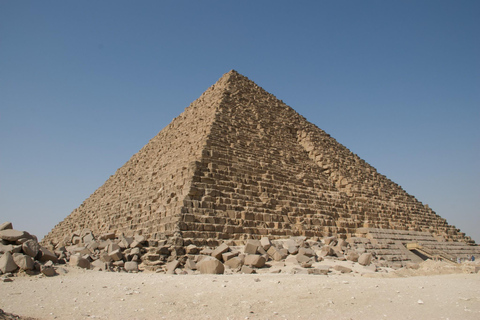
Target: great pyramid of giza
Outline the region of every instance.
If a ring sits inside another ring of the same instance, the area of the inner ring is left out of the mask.
[[[242,240],[267,235],[273,238],[292,236],[324,237],[334,235],[345,238],[361,234],[376,238],[404,239],[412,236],[433,241],[473,244],[472,240],[396,184],[291,108],[233,69],[224,75],[138,152],[76,209],[44,238],[44,242],[57,243],[76,230],[87,228],[98,234],[112,232],[129,235],[141,234],[149,238],[179,237],[200,244],[227,239]]]

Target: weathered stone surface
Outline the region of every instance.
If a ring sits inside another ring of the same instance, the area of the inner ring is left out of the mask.
[[[370,253],[362,253],[358,259],[358,263],[364,266],[370,265],[370,264],[372,260],[372,254]]]
[[[236,269],[241,267],[243,264],[243,263],[242,259],[238,257],[235,257],[228,260],[224,263],[225,265],[232,269]]]
[[[110,258],[115,261],[117,261],[122,260],[123,256],[123,255],[120,249],[116,249],[118,250],[115,250],[109,253]]]
[[[247,254],[245,258],[244,265],[250,266],[252,267],[261,268],[265,266],[266,260],[263,256],[254,254]]]
[[[34,262],[32,258],[32,257],[20,253],[16,253],[12,255],[16,265],[22,270],[33,270],[34,268]]]
[[[39,251],[41,252],[41,256],[39,260],[39,261],[44,263],[48,261],[52,261],[52,262],[56,263],[58,260],[57,256],[51,251],[44,247],[40,246]]]
[[[261,243],[257,240],[248,240],[244,248],[244,253],[249,254],[255,254],[257,253],[257,249],[261,246]]]
[[[127,261],[129,262],[125,262],[124,267],[127,272],[138,272],[138,263],[134,261]]]
[[[79,255],[72,255],[70,258],[69,264],[70,266],[79,267],[85,269],[90,269],[90,261],[84,258]]]
[[[40,270],[42,273],[43,274],[48,277],[55,276],[56,274],[55,268],[53,266],[43,265],[42,265]]]
[[[357,252],[353,251],[349,251],[346,256],[346,259],[350,261],[357,262],[359,257],[359,254]]]
[[[225,243],[223,243],[215,249],[212,253],[211,256],[217,259],[220,260],[222,259],[222,254],[228,251],[229,250],[229,246]]]
[[[201,272],[199,273],[206,274],[223,274],[224,272],[224,266],[218,259],[212,258],[210,259],[204,259],[197,263],[197,270]]]
[[[244,265],[243,265],[240,271],[240,273],[247,274],[251,274],[255,273],[255,270],[252,268],[248,266]]]
[[[0,225],[0,231],[2,230],[13,229],[13,226],[11,222],[5,222],[1,224]]]
[[[349,268],[344,266],[339,265],[335,265],[334,268],[336,270],[341,272],[342,273],[351,273],[352,271],[353,270]]]
[[[106,263],[99,259],[90,263],[90,268],[94,269],[92,270],[104,271],[108,269],[108,268]]]
[[[197,268],[196,263],[195,261],[191,259],[187,259],[185,262],[185,268],[189,269],[190,270],[196,270]]]
[[[40,246],[36,241],[32,240],[28,240],[22,244],[22,251],[27,255],[33,258],[35,258],[37,255],[40,249]]]
[[[262,247],[264,250],[268,250],[270,248],[271,244],[271,242],[269,238],[267,237],[263,237],[260,239],[260,243]]]
[[[2,273],[6,273],[15,271],[18,267],[14,260],[12,254],[9,252],[5,252],[0,258],[0,270]]]
[[[25,237],[25,232],[12,229],[3,229],[5,230],[0,230],[0,239],[2,239],[8,241],[14,242],[21,238]]]

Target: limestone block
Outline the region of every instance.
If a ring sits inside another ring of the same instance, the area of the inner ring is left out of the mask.
[[[213,258],[206,258],[197,263],[197,270],[199,270],[201,274],[223,274],[224,272],[224,266],[218,259],[211,257]]]
[[[352,271],[353,270],[349,268],[344,266],[338,265],[333,266],[334,270],[340,271],[342,273],[351,273]]]
[[[85,269],[90,269],[90,261],[84,258],[79,255],[71,255],[70,258],[69,264],[70,266],[79,267]]]
[[[281,251],[276,248],[277,247],[271,246],[267,252],[270,257],[271,258],[276,261],[279,261],[283,259],[288,255],[286,254],[285,254]]]
[[[225,243],[223,243],[215,249],[211,254],[211,256],[219,260],[222,258],[222,254],[228,251],[229,250],[229,246]]]
[[[249,254],[256,254],[257,252],[257,248],[261,246],[261,243],[257,240],[247,240],[247,242],[245,245],[244,249],[244,253]]]
[[[0,239],[6,240],[7,241],[14,242],[21,238],[25,237],[25,232],[12,229],[3,229],[5,230],[0,230]]]
[[[52,261],[52,262],[56,263],[58,260],[57,256],[52,252],[44,247],[40,246],[39,251],[41,252],[41,256],[39,260],[38,258],[39,261],[44,263],[48,261]]]
[[[303,254],[300,253],[295,256],[295,257],[297,261],[297,262],[301,264],[302,263],[311,262],[312,259],[309,257]]]
[[[247,254],[245,258],[244,265],[251,266],[258,268],[261,268],[265,266],[266,260],[263,256],[254,254]]]
[[[8,252],[13,253],[14,247],[15,246],[11,244],[5,245],[1,243],[0,244],[0,253],[4,253]]]
[[[15,271],[18,267],[14,260],[12,254],[9,252],[5,252],[0,258],[0,271],[3,273],[7,273]]]
[[[346,256],[346,259],[350,261],[357,262],[359,257],[359,254],[357,252],[353,251],[349,251]]]
[[[115,261],[119,261],[123,259],[123,255],[120,249],[116,249],[118,250],[115,250],[109,253],[110,258]]]
[[[185,262],[185,268],[189,269],[190,270],[195,270],[197,269],[196,264],[196,262],[195,261],[191,259],[187,259]]]
[[[13,258],[18,267],[22,270],[33,270],[34,268],[34,261],[31,256],[26,255],[19,253],[15,253],[14,255],[13,253]]]
[[[260,243],[261,245],[264,250],[268,250],[270,248],[271,244],[271,243],[268,237],[263,237],[260,239]]]
[[[298,253],[301,254],[302,254],[308,257],[314,257],[316,255],[314,251],[310,248],[305,248],[301,247],[300,249],[299,247]]]
[[[226,252],[222,254],[222,260],[225,262],[234,257],[238,255],[238,253],[230,252]]]
[[[106,263],[99,259],[94,261],[90,264],[90,267],[94,269],[94,270],[103,271],[107,270],[108,268]]]
[[[188,245],[185,249],[186,253],[189,254],[198,254],[200,250],[196,245],[192,244]]]
[[[248,266],[244,265],[243,265],[240,271],[240,273],[247,274],[251,274],[255,273],[255,270],[252,268]]]
[[[237,257],[233,257],[225,262],[225,266],[227,266],[232,269],[235,269],[240,268],[243,264],[243,262],[241,258]]]
[[[2,230],[13,229],[13,226],[11,222],[5,222],[1,224],[0,225],[0,231]]]
[[[107,252],[101,252],[99,256],[99,260],[103,262],[104,263],[108,263],[114,260],[111,258]]]
[[[180,262],[177,260],[173,260],[165,265],[165,270],[166,268],[167,273],[172,274],[174,273],[175,269],[179,267],[180,266]]]
[[[127,272],[138,272],[138,266],[137,262],[133,261],[127,261],[129,262],[125,262],[124,267]]]
[[[364,266],[369,266],[373,258],[371,253],[363,253],[363,255],[362,253],[358,259],[358,263]]]

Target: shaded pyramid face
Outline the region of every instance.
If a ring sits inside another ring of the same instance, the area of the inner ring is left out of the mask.
[[[136,154],[85,201],[47,235],[43,241],[59,242],[76,230],[87,228],[98,234],[109,232],[145,235],[150,238],[181,237],[197,244],[204,244],[211,240],[258,238],[262,236],[281,237],[292,235],[317,236],[337,235],[347,237],[355,234],[358,228],[368,227],[399,230],[426,231],[447,240],[471,242],[469,238],[410,195],[316,126],[310,123],[292,109],[245,77],[232,70],[206,91]]]

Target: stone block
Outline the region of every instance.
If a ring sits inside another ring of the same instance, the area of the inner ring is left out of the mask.
[[[300,253],[295,256],[295,257],[298,263],[303,264],[301,263],[311,262],[312,260],[311,258],[303,254]]]
[[[108,263],[114,260],[111,258],[107,252],[101,252],[99,256],[99,260],[103,262],[104,263]]]
[[[189,254],[198,254],[200,250],[196,245],[192,244],[188,245],[185,249],[186,253]]]
[[[5,230],[0,230],[0,239],[1,239],[12,242],[16,242],[18,239],[26,237],[25,236],[25,232],[12,229],[3,229]]]
[[[0,231],[2,230],[13,229],[13,226],[11,222],[5,222],[1,224],[0,225]]]
[[[259,241],[249,240],[248,240],[244,247],[244,253],[249,254],[255,254],[257,253],[257,249],[260,245]]]
[[[179,267],[180,266],[180,262],[177,260],[173,260],[165,265],[165,268],[168,274],[169,272],[170,274],[174,273],[175,269]]]
[[[326,266],[319,266],[319,267],[308,269],[308,274],[319,275],[327,275],[330,269],[330,267]]]
[[[342,273],[351,273],[352,271],[353,270],[349,268],[344,266],[339,265],[335,265],[333,268],[333,269],[341,272]]]
[[[254,254],[247,254],[245,258],[244,265],[250,266],[252,267],[261,268],[265,266],[266,260],[263,256]]]
[[[268,250],[270,248],[271,244],[271,243],[268,237],[263,237],[260,239],[260,243],[261,245],[264,250]]]
[[[241,258],[237,257],[233,257],[225,262],[225,266],[227,266],[232,269],[235,269],[240,268],[243,264],[243,262]]]
[[[90,264],[90,268],[93,268],[94,270],[103,271],[107,270],[108,268],[107,264],[101,260],[99,259],[94,261]]]
[[[22,270],[33,270],[34,268],[34,261],[31,256],[22,254],[20,253],[15,253],[14,255],[13,253],[13,258],[17,266]]]
[[[119,261],[123,259],[123,255],[121,251],[120,250],[120,249],[116,250],[115,250],[109,253],[110,258],[115,261]]]
[[[124,267],[127,272],[138,272],[138,263],[134,261],[127,261],[129,262],[125,262]]]
[[[223,243],[215,249],[211,254],[211,256],[219,260],[223,259],[222,258],[222,254],[228,251],[229,250],[229,246],[225,243]]]
[[[346,259],[350,261],[357,262],[359,257],[359,254],[357,252],[353,251],[349,251],[346,256]]]
[[[48,262],[46,261],[51,261],[55,263],[59,260],[58,259],[54,252],[51,251],[44,247],[40,246],[39,251],[41,252],[41,256],[38,260],[43,263]]]
[[[286,254],[285,254],[281,251],[276,248],[277,247],[271,246],[267,252],[270,257],[271,258],[276,261],[279,261],[283,259],[288,255]]]
[[[255,270],[252,268],[248,266],[244,265],[243,265],[240,271],[240,273],[247,274],[251,274],[255,273]]]
[[[358,263],[364,266],[370,265],[371,262],[373,257],[371,253],[364,253],[360,255],[358,259]]]
[[[90,269],[90,261],[84,258],[79,255],[74,255],[70,256],[69,264],[70,266],[79,267],[85,269]]]
[[[197,269],[196,264],[196,262],[195,261],[191,259],[187,259],[185,262],[185,268],[189,269],[190,270],[195,270]]]
[[[206,258],[197,263],[197,270],[199,270],[201,274],[223,274],[224,272],[224,265],[217,259],[212,257],[208,259]]]
[[[12,254],[9,252],[5,252],[0,258],[0,271],[3,273],[7,273],[15,271],[18,267],[14,260]]]
[[[55,268],[52,266],[46,265],[42,265],[40,269],[41,273],[48,277],[55,276],[56,274]]]

